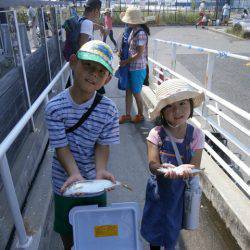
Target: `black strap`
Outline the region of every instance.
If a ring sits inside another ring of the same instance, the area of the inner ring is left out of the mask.
[[[91,106],[87,111],[88,112],[85,112],[76,124],[71,127],[66,129],[66,133],[70,133],[77,129],[77,128],[83,124],[83,123],[89,116],[94,109],[100,102],[103,96],[101,94],[97,93],[96,94],[95,98]]]

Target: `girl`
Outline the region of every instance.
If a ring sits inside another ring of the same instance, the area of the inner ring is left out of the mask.
[[[121,19],[123,22],[128,24],[128,26],[132,28],[132,32],[131,32],[128,40],[129,44],[129,58],[125,60],[120,61],[120,66],[122,67],[128,65],[129,67],[129,78],[128,85],[126,91],[126,115],[122,115],[119,120],[120,123],[131,122],[138,123],[144,120],[143,113],[143,107],[141,93],[142,86],[146,77],[147,55],[147,51],[148,37],[147,37],[150,33],[149,28],[145,25],[145,21],[143,20],[141,11],[137,8],[133,7],[128,7],[124,15]],[[131,118],[131,111],[133,99],[134,95],[137,105],[138,113],[135,117]]]
[[[105,28],[108,32],[109,33],[105,33],[103,37],[103,42],[107,43],[106,42],[107,37],[108,35],[110,39],[113,43],[115,47],[115,50],[113,51],[117,52],[117,44],[113,36],[113,27],[111,14],[111,10],[107,8],[104,13],[104,24]]]
[[[147,138],[148,156],[149,167],[151,174],[147,184],[146,193],[146,197],[141,226],[141,234],[150,244],[150,250],[160,250],[160,246],[164,246],[166,250],[174,250],[181,228],[182,230],[184,194],[185,182],[183,179],[193,176],[190,169],[200,167],[201,156],[204,143],[204,136],[201,130],[186,122],[193,114],[193,108],[200,106],[204,98],[204,94],[195,90],[183,81],[178,79],[171,79],[161,84],[157,89],[156,94],[158,102],[154,109],[150,113],[150,119],[153,120],[159,117],[161,125],[153,128],[150,132]],[[168,135],[171,135],[177,146],[183,162],[183,173],[179,174],[170,169],[178,165],[172,144]],[[164,175],[157,170],[160,168],[167,168],[171,170]]]

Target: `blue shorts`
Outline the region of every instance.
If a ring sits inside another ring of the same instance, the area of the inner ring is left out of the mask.
[[[141,92],[142,88],[142,86],[146,77],[146,69],[140,69],[142,70],[129,71],[129,79],[127,89],[131,89],[132,91],[132,93],[137,94]]]

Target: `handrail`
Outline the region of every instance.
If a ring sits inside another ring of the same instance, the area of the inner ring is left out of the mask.
[[[63,72],[69,67],[69,63],[67,62],[55,77],[42,93],[32,105],[29,109],[15,126],[8,135],[3,141],[0,145],[0,159],[5,154],[11,145],[15,140],[25,126],[31,118],[41,104],[47,96],[55,84],[60,78]]]
[[[160,39],[153,39],[156,41],[161,42],[167,44],[174,45],[187,48],[196,50],[200,52],[206,52],[215,54],[220,57],[230,57],[243,60],[250,61],[250,57],[240,55],[232,53],[226,51],[222,51],[211,49],[201,47],[188,44],[180,43],[178,42],[168,41]]]
[[[250,114],[244,110],[225,100],[218,96],[214,94],[210,91],[204,88],[197,84],[186,78],[174,71],[151,58],[149,58],[149,61],[158,66],[164,70],[169,72],[170,74],[176,76],[174,77],[182,79],[186,81],[192,86],[199,90],[200,90],[204,91],[207,96],[220,103],[224,106],[225,106],[232,111],[237,113],[239,115],[248,120],[250,120]]]
[[[10,207],[10,209],[14,222],[17,231],[18,239],[18,243],[17,247],[21,249],[30,249],[33,240],[33,236],[28,236],[26,232],[18,201],[16,194],[15,189],[10,171],[10,169],[6,155],[7,151],[25,126],[42,103],[44,100],[48,101],[48,95],[49,93],[60,78],[63,82],[64,80],[63,74],[65,70],[69,68],[69,63],[66,63],[46,88],[20,120],[3,141],[0,145],[0,172],[2,179],[3,184],[7,195],[6,197]]]

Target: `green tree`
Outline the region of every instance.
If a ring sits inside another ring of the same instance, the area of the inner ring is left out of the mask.
[[[191,0],[191,9],[194,10],[195,10],[196,6],[195,0]]]

